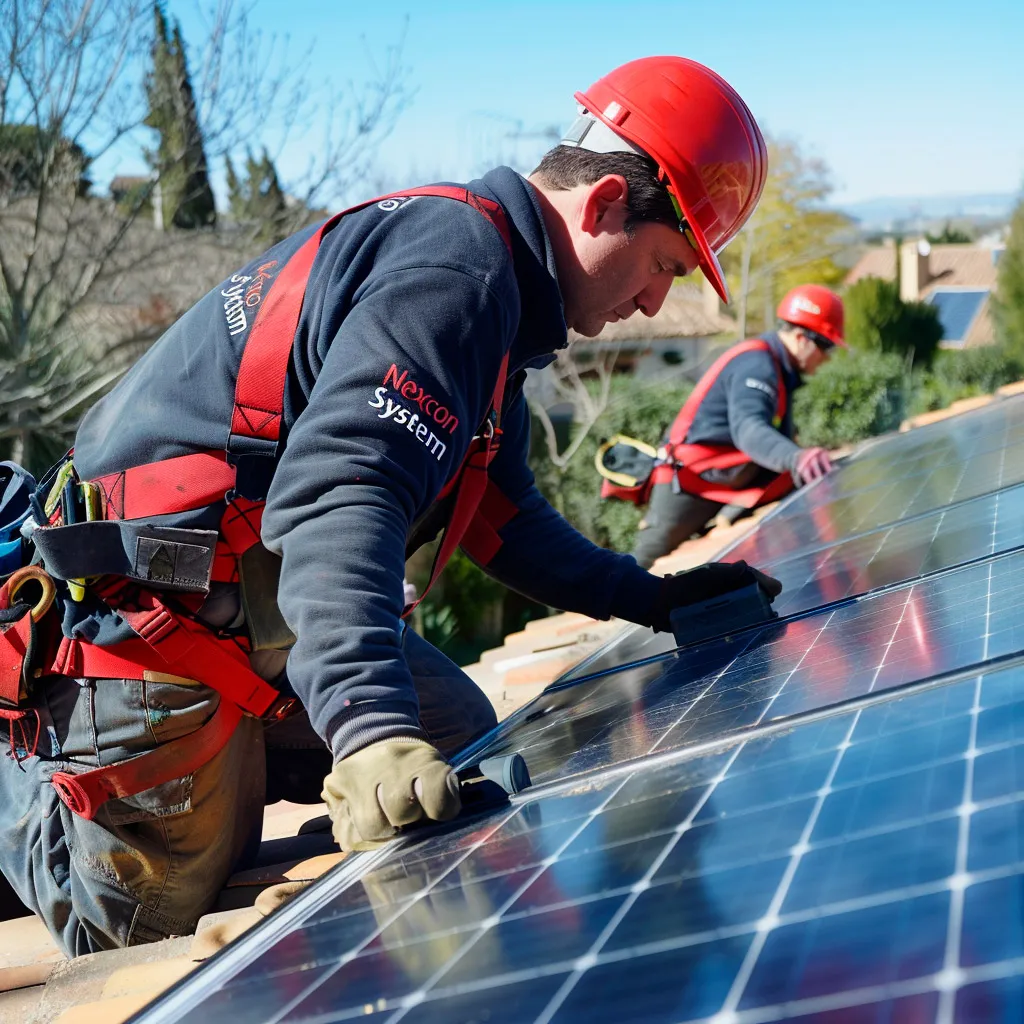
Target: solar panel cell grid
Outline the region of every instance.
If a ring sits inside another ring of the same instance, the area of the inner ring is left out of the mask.
[[[543,695],[485,744],[487,754],[521,750],[539,787],[487,816],[423,834],[369,865],[346,887],[323,882],[256,935],[148,1012],[142,1020],[325,1022],[368,1017],[390,1022],[695,1020],[710,1024],[750,1024],[781,1019],[845,1024],[1019,1020],[1024,998],[1024,717],[1023,527],[1024,481],[1024,402],[1004,402],[946,425],[881,442],[768,517],[746,547],[784,579],[783,612],[834,603],[788,622],[574,680]],[[609,646],[607,662],[651,649],[649,633]]]
[[[907,521],[900,521],[868,533],[776,561],[755,558],[754,563],[777,577],[785,587],[773,607],[783,617],[927,574],[936,572],[1024,545],[1024,487],[1018,486]],[[637,628],[563,676],[562,681],[578,679],[633,661],[669,652],[675,647],[671,636]]]
[[[1024,601],[1024,553],[1015,553],[789,623],[683,652],[540,696],[533,710],[535,719],[513,723],[486,748],[489,755],[518,750],[524,755],[536,782],[559,778],[655,752],[662,752],[734,734],[737,730],[971,666],[989,658],[1010,654],[1024,647],[1024,627],[1016,610]]]
[[[1019,838],[1024,796],[1020,788],[983,798],[973,785],[983,758],[1017,748],[1024,729],[1024,669],[1013,669],[835,716],[777,735],[751,739],[719,754],[598,779],[583,788],[526,801],[486,822],[465,824],[451,836],[425,839],[407,864],[400,854],[363,880],[376,926],[369,940],[351,926],[365,911],[329,917],[284,937],[262,959],[277,972],[238,976],[185,1019],[209,1020],[211,1013],[245,1016],[253,1006],[277,1006],[280,1021],[334,1021],[370,1015],[385,1020],[733,1020],[737,1024],[786,1018],[811,1020],[846,1009],[850,1020],[907,1020],[901,1013],[927,1011],[926,1019],[966,1019],[979,1005],[1007,1007],[1024,950],[1024,863]],[[995,733],[980,728],[985,716],[1014,724]],[[335,942],[309,940],[309,933],[333,928]],[[447,874],[437,875],[437,858],[448,858]]]

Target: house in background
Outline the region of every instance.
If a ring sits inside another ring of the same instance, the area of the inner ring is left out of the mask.
[[[595,339],[583,338],[570,330],[569,341],[579,343],[578,355],[585,357],[587,353],[617,351],[615,372],[630,373],[639,378],[656,378],[669,372],[696,380],[709,364],[709,354],[718,351],[723,343],[723,335],[735,335],[736,322],[721,310],[718,296],[701,276],[699,282],[685,281],[673,285],[662,307],[653,318],[638,312],[628,319],[608,324]]]
[[[1001,243],[935,245],[922,240],[904,242],[897,251],[893,244],[871,249],[862,256],[847,276],[845,284],[850,285],[866,276],[896,280],[897,256],[899,260],[900,297],[905,301],[923,301],[936,306],[944,331],[941,346],[953,348],[974,347],[993,343],[994,335],[990,312],[991,296],[996,287],[999,259],[1005,249]]]

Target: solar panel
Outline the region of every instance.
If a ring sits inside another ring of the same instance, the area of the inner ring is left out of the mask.
[[[1024,600],[1024,554],[1020,552],[828,609],[780,626],[767,627],[554,688],[541,695],[523,716],[508,720],[480,753],[485,757],[519,750],[537,782],[563,778],[620,762],[721,739],[772,720],[836,705],[863,695],[969,669],[991,659],[1024,649],[1024,627],[1016,610]]]
[[[1024,891],[1024,669],[1016,666],[744,741],[695,759],[602,773],[573,788],[559,787],[399,852],[340,894],[321,882],[321,898],[256,960],[194,996],[182,1020],[340,1021],[368,1016],[387,1021],[748,1021],[820,1019],[843,1008],[862,1008],[851,1020],[1015,1019],[1024,946],[1019,909]]]
[[[741,1024],[783,1019],[830,1022],[1018,1020],[1024,999],[1024,621],[1024,485],[1024,414],[1024,402],[1008,400],[976,414],[869,445],[822,483],[806,489],[768,516],[736,552],[783,578],[782,622],[645,658],[665,638],[639,630],[615,642],[465,752],[461,762],[517,749],[527,758],[536,786],[488,815],[423,831],[374,854],[353,857],[139,1015],[138,1021],[338,1021],[368,1016],[390,1022],[643,1020]]]
[[[755,564],[779,578],[785,588],[773,607],[784,617],[927,574],[943,570],[1024,545],[1024,487],[1018,486],[912,519],[899,521],[830,545],[804,548],[804,553],[776,561],[760,557],[743,548],[734,549],[729,559],[745,554]],[[565,674],[560,682],[579,679],[631,662],[669,652],[675,647],[673,636],[639,628],[628,630]]]
[[[984,301],[989,295],[989,290],[953,289],[938,288],[932,292],[926,301],[937,309],[939,318],[943,328],[942,341],[962,344]]]

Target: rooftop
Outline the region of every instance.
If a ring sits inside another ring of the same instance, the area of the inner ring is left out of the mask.
[[[297,830],[324,809],[277,805],[268,812],[263,867],[235,877],[196,936],[63,962],[33,919],[0,924],[0,1013],[31,1021],[120,1021],[302,889],[300,896],[141,1020],[177,1020],[189,1000],[202,1003],[190,1019],[263,1020],[284,996],[315,1015],[357,1007],[360,1015],[433,1007],[436,1020],[474,1019],[482,1007],[532,1020],[564,1003],[567,1019],[654,1019],[668,989],[705,1017],[724,1007],[762,1005],[771,1018],[889,1000],[892,1019],[927,1019],[937,991],[957,992],[957,1000],[1002,998],[993,978],[1018,984],[1020,961],[1000,957],[999,928],[965,937],[966,958],[944,990],[934,984],[950,948],[948,903],[956,892],[965,929],[998,920],[1024,873],[1001,859],[997,840],[977,849],[956,834],[994,836],[998,815],[1020,810],[1011,767],[1024,648],[1012,609],[1018,607],[1024,499],[1023,384],[908,422],[903,433],[863,444],[832,478],[749,520],[690,542],[655,567],[661,573],[700,564],[725,550],[777,573],[787,586],[779,605],[786,622],[760,644],[717,641],[680,655],[665,636],[563,614],[534,623],[472,669],[507,721],[471,758],[519,749],[529,762],[535,788],[502,812],[373,856],[344,859],[316,824]],[[875,989],[861,979],[905,961],[899,985]],[[957,773],[967,735],[975,755],[973,793]],[[327,939],[300,931],[310,913]],[[847,870],[856,855],[871,871]]]

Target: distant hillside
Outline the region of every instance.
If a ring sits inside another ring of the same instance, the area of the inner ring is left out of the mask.
[[[1007,220],[1020,195],[1014,193],[980,193],[909,197],[882,197],[840,205],[842,211],[859,220],[862,230],[890,230],[897,227],[912,230],[923,230],[946,220],[985,223]]]

